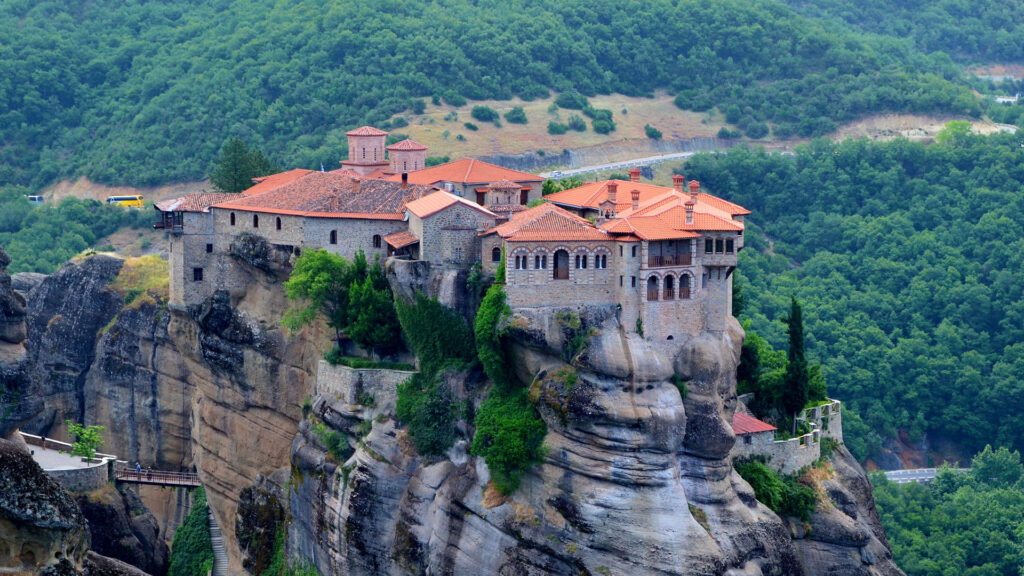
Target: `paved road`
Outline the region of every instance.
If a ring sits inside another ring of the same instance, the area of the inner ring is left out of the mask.
[[[665,154],[597,165],[586,166],[578,168],[542,173],[539,175],[546,178],[555,178],[559,179],[586,173],[644,166],[693,156],[696,152],[691,151]]]
[[[935,468],[923,468],[917,469],[884,471],[888,480],[900,484],[915,482],[920,483],[927,483],[933,481],[939,469]],[[954,471],[963,472],[968,469],[953,469]]]

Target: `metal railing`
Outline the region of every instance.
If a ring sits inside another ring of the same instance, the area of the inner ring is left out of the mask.
[[[117,467],[115,470],[115,480],[125,482],[171,486],[175,486],[198,487],[200,483],[197,473],[189,472],[177,472],[146,470],[136,471],[135,469],[124,467]]]

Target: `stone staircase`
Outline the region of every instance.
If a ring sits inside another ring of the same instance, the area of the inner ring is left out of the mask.
[[[214,557],[212,576],[228,576],[228,560],[224,546],[223,537],[221,531],[211,510],[208,507],[208,519]]]

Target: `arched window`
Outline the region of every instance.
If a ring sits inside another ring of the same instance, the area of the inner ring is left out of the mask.
[[[547,269],[547,254],[539,254],[535,256],[535,264],[534,269]]]
[[[577,253],[575,256],[575,267],[578,269],[586,269],[588,264],[587,263],[588,257],[586,253]]]
[[[277,230],[281,230],[282,228],[282,222],[280,217],[276,217],[276,228]]]
[[[673,276],[670,275],[665,277],[664,282],[664,300],[673,300],[675,297],[675,285],[674,287],[675,280]]]
[[[652,276],[648,278],[647,284],[648,300],[653,301],[657,301],[659,298],[658,284],[658,280],[656,276]]]
[[[374,248],[380,248],[381,246],[381,236],[379,235],[374,235],[372,240],[372,244]]]
[[[235,226],[236,222],[236,217],[234,212],[230,213],[230,224],[231,226]]]
[[[500,262],[501,258],[501,249],[498,247],[494,247],[492,250],[492,262]]]
[[[329,239],[329,243],[332,244],[337,244],[337,231],[335,230],[331,230],[333,231],[330,231]]]
[[[553,278],[557,280],[560,279],[569,279],[569,255],[567,251],[559,249],[554,253],[553,268]]]
[[[258,229],[259,225],[259,219],[258,214],[254,214],[253,217],[253,227]]]
[[[691,277],[687,274],[682,274],[679,278],[679,299],[689,299],[691,296]]]

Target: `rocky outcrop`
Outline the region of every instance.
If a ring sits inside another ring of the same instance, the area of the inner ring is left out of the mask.
[[[119,491],[110,484],[99,490],[75,495],[75,499],[86,520],[91,536],[91,550],[95,553],[127,563],[153,576],[162,576],[167,573],[169,558],[168,546],[162,539],[156,518],[148,511],[137,495],[128,490]]]
[[[292,447],[293,462],[290,545],[294,552],[315,562],[321,573],[362,574],[447,573],[540,574],[898,574],[877,520],[866,478],[844,450],[837,451],[834,477],[823,482],[826,500],[808,527],[795,520],[781,518],[756,501],[751,489],[733,469],[729,453],[735,440],[730,421],[736,408],[735,369],[744,333],[734,320],[726,332],[692,338],[673,359],[644,339],[620,329],[614,311],[583,308],[578,327],[591,335],[584,351],[570,350],[571,332],[555,310],[518,314],[507,322],[517,373],[548,426],[546,461],[528,475],[515,495],[505,499],[488,487],[488,470],[482,461],[465,453],[472,431],[464,421],[460,426],[462,438],[443,460],[428,460],[416,454],[404,432],[390,417],[360,422],[362,411],[343,400],[321,398],[312,409],[329,428],[346,435],[356,452],[342,463],[325,449],[323,434],[304,424]],[[478,386],[450,386],[470,412],[482,397]]]
[[[6,436],[16,427],[18,423],[34,414],[41,405],[38,400],[30,401],[32,390],[28,376],[24,341],[27,337],[25,300],[23,296],[13,290],[11,279],[5,268],[10,264],[10,258],[0,246],[0,437]]]
[[[75,574],[82,569],[85,555],[89,548],[89,532],[84,518],[75,502],[56,481],[46,475],[32,459],[27,448],[0,438],[0,545],[0,572],[12,572],[16,574]]]
[[[9,344],[19,344],[25,340],[27,336],[25,324],[26,311],[24,298],[13,290],[10,277],[5,268],[12,262],[6,252],[0,246],[0,341]]]

